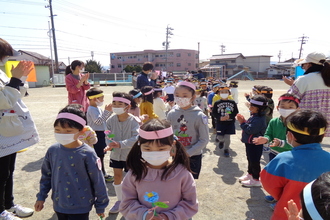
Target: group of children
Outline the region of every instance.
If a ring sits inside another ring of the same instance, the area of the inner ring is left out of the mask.
[[[108,213],[122,213],[126,219],[189,219],[199,210],[194,179],[198,179],[202,164],[202,153],[209,140],[208,113],[211,115],[220,149],[224,148],[224,156],[229,157],[230,135],[235,134],[235,121],[238,121],[242,130],[242,141],[245,145],[248,164],[247,174],[239,178],[242,185],[249,187],[264,185],[265,189],[272,194],[264,198],[272,202],[279,201],[274,212],[284,213],[284,203],[291,199],[298,203],[297,198],[285,196],[283,191],[272,192],[274,184],[270,179],[278,178],[276,164],[281,162],[277,157],[261,172],[260,161],[264,146],[268,144],[271,148],[269,155],[270,161],[279,153],[287,151],[291,152],[292,147],[312,143],[320,143],[321,139],[313,139],[312,142],[300,141],[300,135],[307,136],[314,135],[314,130],[305,130],[316,126],[319,131],[318,135],[323,137],[324,126],[322,115],[318,116],[319,125],[315,125],[315,121],[308,120],[312,115],[299,111],[299,117],[311,123],[307,125],[294,118],[300,101],[293,95],[287,93],[280,96],[277,108],[281,116],[272,119],[267,123],[266,116],[271,118],[274,107],[272,100],[272,91],[269,87],[253,89],[254,94],[247,97],[250,116],[247,120],[238,112],[237,101],[232,98],[237,91],[237,82],[231,83],[232,88],[224,84],[214,84],[211,93],[200,84],[199,90],[194,83],[183,81],[174,86],[173,97],[165,96],[161,88],[146,86],[140,90],[132,90],[128,93],[120,92],[113,92],[112,103],[102,108],[104,97],[102,90],[95,88],[90,89],[86,94],[90,102],[86,115],[78,105],[69,105],[60,111],[54,124],[55,137],[58,143],[48,149],[42,167],[42,175],[35,210],[40,211],[51,188],[55,212],[59,219],[87,219],[93,204],[98,215],[103,219],[105,209],[109,203],[105,182],[113,180],[117,200]],[[89,147],[78,138],[84,134],[87,124],[95,131],[98,141]],[[113,169],[114,177],[107,175],[104,168],[104,154],[110,150],[110,165]],[[325,171],[330,171],[325,164],[322,169],[302,181],[300,188]],[[156,102],[162,103],[166,107],[154,108]],[[293,132],[288,139],[287,130]],[[160,114],[160,110],[165,114]]]

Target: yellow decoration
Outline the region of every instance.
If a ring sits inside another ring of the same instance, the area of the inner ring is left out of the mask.
[[[304,130],[300,130],[294,127],[292,123],[288,122],[290,123],[287,123],[287,128],[297,133],[305,135],[311,135],[308,132],[308,128],[306,127],[305,126]],[[319,133],[319,135],[323,135],[325,132],[325,128],[320,128]]]
[[[88,96],[89,100],[90,99],[98,98],[104,96],[104,94],[102,93],[99,94],[91,96]]]

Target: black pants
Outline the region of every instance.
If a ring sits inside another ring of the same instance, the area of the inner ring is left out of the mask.
[[[79,214],[67,214],[56,212],[58,219],[59,220],[89,220],[89,213]]]
[[[216,121],[217,119],[213,116],[212,112],[213,108],[213,107],[209,109],[211,109],[210,113],[212,124],[212,128],[215,129],[216,127]]]
[[[259,180],[261,168],[260,164],[260,160],[262,155],[263,149],[263,145],[259,145],[249,144],[245,143],[246,148],[246,152],[248,163],[248,173],[252,175],[253,179]]]
[[[8,155],[0,158],[0,213],[4,211],[6,209],[10,209],[13,205],[14,207],[13,199],[14,201],[13,192],[13,173],[15,168],[16,154],[15,152],[14,154]]]
[[[194,178],[194,179],[198,179],[200,172],[202,164],[202,154],[198,155],[192,156],[190,158],[190,167],[193,173],[192,174]]]

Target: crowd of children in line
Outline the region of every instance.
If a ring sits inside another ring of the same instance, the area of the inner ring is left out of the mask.
[[[266,201],[271,202],[274,213],[272,219],[299,219],[299,215],[303,215],[304,219],[317,219],[315,215],[327,220],[330,215],[327,207],[330,195],[321,189],[329,186],[330,154],[320,147],[328,123],[321,113],[309,110],[299,110],[300,99],[288,92],[280,96],[277,107],[281,117],[273,118],[274,104],[272,99],[273,91],[269,86],[253,86],[251,94],[245,94],[250,115],[248,119],[239,113],[238,105],[238,81],[231,81],[228,86],[225,81],[203,80],[196,81],[168,79],[165,86],[161,84],[154,86],[146,85],[139,90],[135,88],[129,92],[113,92],[111,104],[104,105],[104,94],[100,88],[90,88],[86,94],[90,107],[84,108],[77,104],[71,104],[60,110],[54,123],[54,133],[57,143],[48,148],[41,169],[40,187],[35,205],[35,211],[41,211],[50,190],[52,190],[53,207],[59,220],[89,220],[89,213],[93,206],[101,220],[105,215],[105,209],[109,203],[105,182],[113,182],[117,200],[110,209],[109,214],[121,212],[126,219],[191,219],[198,211],[195,179],[199,178],[202,165],[202,153],[209,141],[209,117],[211,118],[213,131],[216,136],[215,141],[225,157],[230,157],[230,136],[236,134],[236,120],[242,130],[241,140],[245,145],[248,164],[247,173],[238,179],[244,187],[258,187],[262,185],[270,195],[265,197]],[[110,165],[113,169],[113,177],[105,172],[104,155],[110,151]],[[260,161],[263,151],[269,149],[269,164],[261,171]],[[302,207],[302,212],[297,211]]]

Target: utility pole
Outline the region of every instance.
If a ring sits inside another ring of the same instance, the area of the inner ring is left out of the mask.
[[[199,70],[200,56],[200,42],[198,42],[198,68]]]
[[[51,34],[50,23],[48,20],[48,26],[49,30],[48,33],[50,44],[51,60],[51,70],[50,79],[51,77],[54,83],[54,77],[53,79],[54,75],[54,65],[53,54],[52,49],[51,38]]]
[[[302,49],[303,44],[306,44],[306,42],[308,38],[308,37],[303,35],[302,37],[299,37],[299,39],[302,39],[297,41],[301,42],[300,50],[299,55],[299,60],[301,57],[301,55],[303,48]]]
[[[277,62],[280,62],[281,56],[281,50],[280,50],[278,55],[279,61]]]
[[[59,73],[58,66],[58,57],[57,50],[56,39],[55,32],[54,21],[53,17],[57,15],[53,15],[52,6],[52,0],[49,0],[49,5],[47,6],[45,6],[45,8],[49,8],[50,10],[50,15],[52,27],[52,32],[54,48],[55,62],[55,72],[58,73]],[[70,63],[69,64],[70,66]]]
[[[94,51],[91,51],[91,56],[93,61],[94,54]]]
[[[165,46],[166,53],[165,60],[165,69],[167,72],[167,68],[168,54],[169,43],[168,39],[172,37],[169,36],[174,34],[170,31],[175,29],[172,28],[168,26],[170,25],[167,25],[166,32],[166,40],[167,41],[163,42],[163,46]]]
[[[220,45],[221,49],[221,53],[222,55],[225,51],[226,46],[222,44],[223,45]]]

